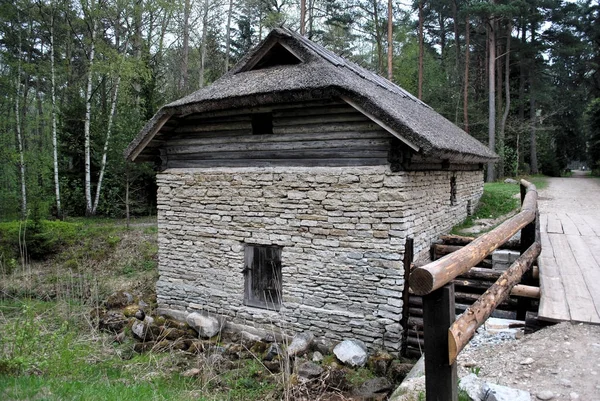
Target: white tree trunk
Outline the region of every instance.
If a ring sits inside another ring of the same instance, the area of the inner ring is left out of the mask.
[[[21,128],[20,109],[21,85],[21,76],[22,68],[21,63],[22,47],[21,34],[19,34],[19,45],[18,64],[16,82],[15,116],[16,130],[20,162],[19,165],[21,184],[21,214],[22,220],[25,220],[27,216],[27,201],[25,165],[24,150],[23,137]]]
[[[92,210],[92,215],[95,215],[96,213],[99,202],[103,179],[107,163],[107,156],[110,140],[116,107],[117,103],[121,77],[119,71],[119,75],[117,78],[113,94],[111,101],[111,108],[108,121],[107,128],[107,133],[103,149],[101,168],[97,185],[96,190],[94,202]]]
[[[230,48],[231,44],[231,24],[233,5],[233,0],[229,0],[229,5],[226,32],[226,37],[225,60],[225,71],[226,73],[229,69]]]
[[[56,93],[55,72],[55,59],[54,36],[54,15],[52,10],[50,26],[50,44],[51,66],[51,90],[52,112],[52,133],[53,155],[54,180],[55,186],[55,192],[57,211],[57,216],[61,219],[62,215],[59,180],[58,160],[57,137],[57,121],[56,98],[55,91]]]
[[[86,91],[86,109],[84,125],[85,151],[85,187],[86,209],[86,215],[90,215],[93,214],[93,210],[91,190],[91,169],[90,146],[90,137],[92,89],[93,75],[93,68],[95,48],[95,44],[97,25],[97,21],[95,17],[94,19],[91,36],[91,40],[87,86]]]
[[[200,88],[204,87],[205,81],[205,64],[206,60],[207,40],[208,10],[209,11],[209,0],[204,0],[203,8],[202,29],[201,57],[200,63],[200,67],[199,86]]]

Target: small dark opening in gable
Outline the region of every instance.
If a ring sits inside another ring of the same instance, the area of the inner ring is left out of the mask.
[[[254,70],[265,69],[271,67],[282,65],[293,65],[300,64],[302,61],[283,46],[278,42],[272,46],[260,60],[257,64],[253,66],[250,70]]]
[[[273,134],[273,120],[272,113],[258,113],[252,115],[252,135],[258,135]]]

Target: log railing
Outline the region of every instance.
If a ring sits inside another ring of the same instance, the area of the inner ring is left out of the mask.
[[[521,179],[521,198],[522,204],[520,212],[491,231],[474,240],[465,246],[431,263],[417,268],[411,273],[409,282],[411,290],[418,295],[423,295],[423,317],[425,348],[426,401],[457,401],[457,383],[456,360],[457,356],[473,337],[476,331],[494,311],[498,305],[508,297],[530,268],[541,252],[537,206],[537,191],[535,185]],[[486,292],[455,321],[454,287],[451,282],[458,276],[466,273],[516,234],[521,229],[521,255],[496,281]],[[522,290],[526,286],[516,288]]]

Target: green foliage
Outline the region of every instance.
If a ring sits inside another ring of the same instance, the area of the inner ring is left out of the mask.
[[[81,224],[59,221],[37,220],[28,220],[24,222],[14,221],[12,222],[0,223],[0,252],[7,258],[18,258],[26,255],[34,259],[42,259],[54,254],[62,247],[72,243],[78,238],[81,227]]]
[[[585,116],[585,127],[588,138],[588,148],[589,162],[594,175],[600,175],[600,97],[590,102],[586,109]]]

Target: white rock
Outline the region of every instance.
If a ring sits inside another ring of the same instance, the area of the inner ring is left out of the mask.
[[[525,391],[489,383],[487,383],[480,379],[473,373],[461,378],[459,385],[468,395],[472,401],[530,401],[531,397],[529,393]]]
[[[354,339],[347,339],[338,344],[333,350],[333,352],[338,359],[345,364],[349,365],[353,367],[359,367],[364,366],[368,358],[366,345],[362,341]]]
[[[308,351],[314,339],[314,335],[309,332],[304,332],[294,336],[291,343],[287,348],[287,352],[289,356],[295,356],[304,354]]]
[[[546,390],[538,393],[536,395],[538,399],[545,401],[554,399],[555,397],[554,393],[551,391]]]
[[[579,399],[580,397],[578,393],[572,392],[570,394],[570,399],[575,400]]]
[[[322,354],[318,351],[315,351],[313,354],[312,361],[318,363],[322,362],[324,358]]]
[[[534,359],[532,358],[527,358],[519,363],[522,365],[531,365],[534,361]]]
[[[206,316],[196,312],[189,314],[186,318],[186,322],[199,333],[199,337],[204,338],[210,338],[216,335],[220,332],[221,327],[218,320],[215,318],[210,316]]]

